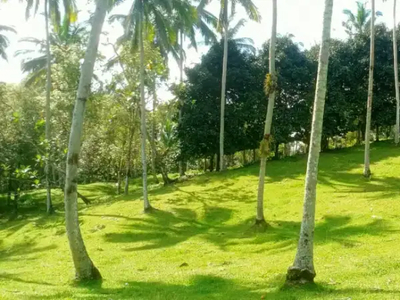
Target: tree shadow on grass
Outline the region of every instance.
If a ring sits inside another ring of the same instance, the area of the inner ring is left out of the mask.
[[[17,282],[27,284],[35,284],[42,285],[53,286],[53,284],[46,282],[42,281],[38,281],[26,279],[23,279],[18,276],[18,274],[0,273],[0,280],[13,282]]]
[[[98,285],[86,284],[73,291],[57,292],[51,295],[31,295],[28,299],[51,299],[75,297],[88,300],[97,299],[112,299],[159,300],[163,299],[174,300],[226,300],[236,299],[257,300],[261,299],[286,300],[309,299],[315,300],[324,298],[328,296],[332,299],[337,299],[337,297],[350,297],[343,299],[348,299],[360,297],[367,294],[373,295],[379,299],[384,296],[393,297],[388,299],[395,299],[396,295],[398,296],[400,291],[396,290],[382,289],[365,289],[332,287],[325,283],[308,285],[296,287],[285,287],[279,288],[283,281],[281,275],[279,282],[275,282],[274,288],[266,289],[266,286],[272,286],[269,282],[247,285],[226,278],[209,275],[196,275],[191,277],[188,284],[177,284],[162,282],[128,281],[119,283],[121,287],[113,288],[104,288]]]
[[[347,248],[357,247],[362,244],[359,240],[355,240],[358,236],[365,235],[382,236],[398,232],[390,228],[385,220],[377,219],[365,224],[351,225],[351,218],[347,216],[328,215],[323,218],[322,222],[316,222],[314,241],[315,245],[331,243],[338,243]],[[301,223],[290,221],[275,221],[270,223],[271,226],[262,234],[249,232],[248,236],[244,235],[235,239],[234,232],[228,230],[226,235],[219,235],[218,238],[211,241],[224,247],[247,244],[258,245],[262,245],[263,247],[254,251],[257,253],[267,253],[272,254],[294,249],[297,245]]]
[[[400,179],[396,177],[375,177],[371,180],[365,179],[362,175],[358,174],[342,172],[337,172],[334,174],[326,172],[321,172],[321,176],[319,176],[319,182],[335,189],[336,194],[345,196],[351,194],[365,193],[367,198],[371,200],[380,200],[389,198],[400,195]]]
[[[50,250],[57,248],[55,244],[50,245],[41,247],[37,247],[38,242],[31,240],[14,244],[10,247],[6,248],[4,247],[0,248],[0,261],[12,260],[21,261],[32,259],[33,255],[38,253]]]
[[[195,236],[206,234],[213,227],[215,223],[222,223],[230,219],[233,212],[229,209],[217,207],[205,207],[205,215],[203,219],[199,220],[196,212],[189,209],[181,208],[176,208],[169,212],[158,210],[145,218],[131,218],[132,223],[127,225],[120,225],[127,230],[124,232],[108,233],[104,236],[105,242],[120,243],[139,243],[139,245],[126,249],[128,251],[144,250],[170,247],[187,240]]]
[[[116,243],[124,243],[133,245],[126,251],[133,251],[172,247],[193,237],[197,236],[217,246],[223,250],[240,245],[248,244],[261,245],[255,252],[265,252],[272,253],[281,251],[290,250],[296,247],[300,228],[300,222],[288,221],[274,221],[264,233],[259,233],[251,230],[252,218],[236,224],[227,224],[234,212],[230,209],[218,207],[205,206],[204,215],[200,217],[192,210],[181,208],[177,208],[170,212],[158,211],[145,218],[129,218],[130,224],[119,225],[127,231],[121,232],[108,233],[104,236],[105,242]],[[323,217],[322,221],[317,222],[315,232],[315,244],[338,243],[347,248],[359,246],[361,242],[356,238],[361,235],[382,235],[395,233],[385,220],[375,219],[368,223],[352,225],[350,216],[328,215]]]

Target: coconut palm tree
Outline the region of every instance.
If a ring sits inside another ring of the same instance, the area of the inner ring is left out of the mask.
[[[143,174],[143,187],[144,211],[149,212],[152,208],[148,199],[147,184],[146,138],[147,132],[146,128],[145,89],[145,64],[144,41],[145,39],[153,41],[163,57],[167,59],[168,53],[173,52],[176,41],[176,33],[173,27],[173,15],[180,15],[183,24],[190,24],[193,20],[192,14],[193,10],[188,0],[150,0],[146,1],[138,0],[134,0],[128,15],[116,15],[112,16],[111,20],[118,20],[122,21],[125,31],[123,39],[130,39],[134,48],[140,50],[140,91],[141,99],[140,103],[141,131],[141,151]]]
[[[51,83],[51,62],[50,39],[50,18],[55,31],[59,31],[61,20],[61,14],[58,0],[44,0],[44,7],[45,25],[46,33],[46,42],[45,46],[46,56],[46,87],[45,124],[45,137],[47,142],[46,149],[47,147],[46,154],[47,158],[45,162],[46,189],[47,193],[46,202],[47,213],[51,215],[54,211],[51,198],[50,169],[51,165],[51,152],[50,148],[51,134],[51,114],[50,105]],[[63,0],[64,10],[64,16],[63,27],[68,28],[70,23],[76,21],[76,7],[75,0]],[[26,18],[29,19],[32,9],[36,15],[40,2],[39,0],[26,0]]]
[[[8,59],[6,52],[6,49],[9,45],[9,40],[6,35],[2,34],[1,32],[11,32],[16,34],[17,33],[15,29],[11,27],[3,25],[0,25],[0,56],[3,59],[7,61]]]
[[[183,73],[185,57],[184,44],[184,38],[188,38],[190,42],[190,47],[194,47],[197,51],[196,31],[200,32],[204,40],[204,44],[207,45],[217,42],[216,34],[213,29],[217,28],[218,19],[211,13],[204,8],[205,1],[201,1],[197,6],[192,5],[192,13],[193,19],[188,22],[184,23],[182,19],[179,15],[174,15],[174,22],[173,26],[178,33],[178,39],[173,52],[175,59],[177,60],[180,72],[180,84],[183,84]],[[183,161],[179,160],[179,172],[180,176],[184,176]],[[182,118],[182,111],[180,108],[179,113],[179,122]]]
[[[228,38],[229,22],[228,7],[231,2],[231,15],[234,15],[236,4],[239,3],[246,11],[250,19],[256,21],[260,21],[260,16],[258,11],[252,0],[220,0],[220,6],[219,23],[218,28],[220,33],[223,35],[224,45],[223,67],[222,74],[221,97],[220,131],[220,147],[219,151],[220,159],[220,171],[224,170],[225,166],[224,159],[224,123],[226,96],[226,83],[227,71],[228,49]],[[203,0],[208,3],[212,0]]]
[[[325,100],[326,92],[328,69],[330,36],[333,4],[333,0],[325,0],[325,8],[323,22],[323,26],[322,41],[319,56],[319,63],[313,113],[310,146],[308,157],[305,187],[303,211],[303,215],[297,251],[294,263],[288,270],[286,279],[288,283],[305,283],[312,282],[316,275],[313,260],[313,244],[315,221],[316,190],[317,182],[319,155],[320,151]]]
[[[343,12],[347,17],[347,21],[342,23],[344,27],[347,34],[351,37],[355,35],[364,34],[368,32],[370,26],[371,18],[371,10],[367,9],[365,3],[357,1],[357,10],[355,14],[349,9],[344,9]]]
[[[77,183],[78,163],[80,151],[85,107],[90,93],[90,86],[93,75],[94,66],[97,56],[99,40],[107,10],[110,4],[110,0],[97,0],[94,14],[91,21],[92,25],[88,44],[81,70],[81,74],[75,103],[67,154],[65,189],[64,197],[65,203],[65,215],[66,229],[72,256],[75,268],[77,280],[83,280],[100,279],[101,275],[90,258],[85,247],[81,233],[79,224],[77,204]]]
[[[266,224],[264,216],[264,210],[263,206],[264,196],[264,187],[266,163],[267,158],[269,154],[270,141],[270,137],[275,98],[275,92],[277,83],[277,79],[275,67],[275,59],[277,24],[277,0],[272,0],[272,7],[273,14],[272,23],[272,28],[269,53],[269,74],[267,74],[265,82],[265,93],[269,98],[266,118],[264,130],[264,137],[260,144],[261,153],[259,178],[258,191],[257,204],[256,225],[261,226],[265,226]]]
[[[372,12],[370,26],[370,60],[369,77],[368,88],[367,111],[366,119],[365,140],[364,165],[364,177],[369,178],[371,174],[370,167],[370,139],[371,117],[372,106],[373,94],[373,77],[374,69],[375,47],[375,34],[374,30],[375,16],[375,0],[371,0]]]

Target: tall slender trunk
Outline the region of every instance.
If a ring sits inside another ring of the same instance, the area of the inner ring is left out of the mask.
[[[152,172],[154,179],[155,183],[158,184],[159,182],[157,175],[156,169],[157,151],[155,141],[156,136],[155,127],[155,114],[157,103],[157,95],[156,88],[154,85],[153,90],[153,103],[152,112],[153,116],[151,126],[151,135],[150,139],[151,151],[151,164]]]
[[[397,37],[396,30],[397,32],[396,13],[396,0],[394,0],[393,13],[393,43],[394,65],[395,86],[396,104],[396,117],[395,138],[395,144],[398,145],[399,143],[400,121],[400,103],[399,88],[398,67],[398,60],[397,41]]]
[[[45,137],[47,142],[46,145],[46,154],[47,158],[45,164],[46,188],[47,193],[46,204],[46,210],[48,214],[52,214],[54,211],[52,203],[51,194],[50,172],[51,162],[51,118],[50,103],[51,81],[51,58],[50,47],[49,24],[49,15],[48,11],[49,7],[49,0],[45,0],[45,16],[46,38],[46,93],[45,116]]]
[[[121,192],[121,181],[122,165],[122,156],[119,160],[118,164],[117,177],[117,194],[118,196]]]
[[[151,206],[148,199],[147,182],[147,170],[146,147],[146,133],[147,135],[146,126],[145,89],[144,76],[145,76],[144,71],[144,53],[143,30],[143,21],[144,23],[143,16],[140,20],[139,28],[139,32],[140,38],[139,36],[140,50],[140,93],[141,125],[141,152],[143,176],[143,192],[144,208],[144,212],[151,210]]]
[[[269,71],[270,75],[271,87],[269,93],[269,98],[267,111],[264,130],[264,142],[269,143],[270,141],[269,136],[270,136],[272,121],[274,107],[275,97],[275,85],[276,81],[275,60],[276,37],[277,25],[277,0],[273,0],[273,12],[272,27],[270,43],[269,56]],[[264,191],[265,177],[267,154],[261,153],[259,176],[258,191],[257,204],[256,225],[265,225],[264,210],[263,206],[264,198]]]
[[[228,25],[229,27],[228,20],[228,4],[229,0],[224,0],[223,26],[224,26],[223,30],[224,36],[223,35],[224,43],[223,66],[222,73],[221,96],[221,100],[220,123],[220,142],[219,140],[220,145],[219,154],[220,158],[219,163],[219,170],[223,171],[225,167],[224,162],[224,123],[225,125],[224,118],[225,114],[226,92],[227,69],[228,53]]]
[[[88,254],[81,234],[78,215],[77,200],[77,181],[78,163],[81,145],[82,131],[85,107],[89,95],[94,66],[97,55],[100,36],[106,14],[108,1],[106,0],[97,0],[96,9],[92,21],[92,26],[88,44],[82,67],[77,94],[77,98],[75,103],[69,140],[66,169],[65,192],[65,215],[66,229],[72,256],[75,268],[77,280],[101,279],[101,275],[97,268],[95,267]]]
[[[242,153],[243,166],[247,165],[247,163],[246,150],[243,150]]]
[[[374,30],[375,14],[375,0],[371,0],[372,11],[371,12],[371,27],[370,32],[371,30],[370,45],[370,58],[369,79],[368,88],[367,111],[366,119],[365,138],[365,143],[364,164],[364,176],[368,178],[371,176],[370,165],[370,140],[371,120],[371,116],[373,96],[373,81],[375,49],[375,34]]]
[[[184,60],[183,51],[183,31],[181,28],[179,33],[180,47],[180,58],[179,62],[180,74],[180,84],[183,84],[183,64]],[[181,176],[184,176],[185,174],[183,166],[183,160],[180,160],[178,164],[180,177]],[[182,104],[179,110],[179,122],[181,122],[182,118]]]
[[[298,283],[302,284],[313,281],[316,275],[313,262],[313,245],[315,221],[316,188],[317,184],[318,167],[321,144],[322,130],[328,71],[329,51],[330,36],[333,4],[333,0],[325,0],[325,9],[324,13],[322,41],[319,56],[319,64],[313,114],[310,147],[308,157],[304,196],[303,215],[297,251],[294,263],[288,270],[286,279],[288,283]]]
[[[131,160],[132,146],[132,142],[134,133],[134,129],[133,126],[132,126],[129,131],[128,144],[128,149],[126,161],[126,174],[125,178],[124,195],[128,195],[129,191],[129,182],[131,166]]]

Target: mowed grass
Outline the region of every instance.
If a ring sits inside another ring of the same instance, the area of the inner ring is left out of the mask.
[[[183,183],[168,187],[153,186],[150,195],[151,204],[158,210],[149,215],[142,214],[139,180],[132,185],[133,193],[127,197],[113,195],[115,187],[111,185],[97,184],[80,187],[80,191],[97,202],[88,207],[80,206],[81,229],[89,253],[105,279],[101,282],[77,285],[72,281],[74,272],[64,227],[62,203],[57,203],[58,213],[48,218],[43,212],[25,211],[24,218],[2,223],[0,227],[0,299],[144,299],[148,300],[167,299],[345,299],[400,299],[400,149],[388,142],[372,144],[371,155],[373,178],[369,181],[362,177],[363,147],[358,147],[321,154],[315,236],[315,266],[317,274],[316,285],[296,288],[284,287],[285,273],[294,260],[301,220],[306,157],[289,158],[284,160],[268,162],[265,192],[265,214],[270,227],[263,233],[252,229],[255,214],[258,173],[258,165],[251,166],[218,174],[201,175]],[[42,191],[31,198],[44,200]]]

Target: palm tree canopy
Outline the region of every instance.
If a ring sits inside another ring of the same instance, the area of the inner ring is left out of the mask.
[[[176,42],[177,36],[174,26],[172,16],[176,15],[179,16],[181,22],[185,25],[190,24],[193,20],[195,12],[192,6],[188,0],[150,0],[146,1],[138,0],[134,0],[128,15],[114,15],[110,17],[110,22],[117,20],[123,24],[125,30],[124,35],[120,40],[131,40],[133,47],[137,49],[139,44],[140,30],[142,28],[146,39],[153,42],[159,49],[165,60],[168,54],[173,50],[173,46]]]
[[[229,23],[229,18],[228,14],[225,14],[225,5],[230,5],[231,10],[230,15],[234,16],[236,12],[236,8],[237,4],[241,5],[245,10],[249,18],[254,21],[259,22],[261,19],[258,9],[252,0],[220,0],[220,4],[219,23],[218,28],[220,32],[223,32],[223,26],[221,25],[225,24],[225,22]],[[212,1],[210,0],[202,0],[208,3]]]
[[[30,49],[22,49],[15,52],[14,56],[25,56],[21,64],[21,69],[24,73],[28,73],[29,75],[25,84],[28,86],[40,82],[40,80],[46,72],[46,42],[47,41],[31,37],[29,37],[20,39],[20,42],[30,43],[39,49],[37,51]],[[52,47],[62,47],[74,44],[81,43],[87,33],[85,26],[79,25],[70,25],[67,31],[63,26],[59,31],[53,31],[50,35],[50,43]],[[32,58],[29,54],[38,53],[38,55]],[[54,63],[55,58],[51,55],[51,61]]]
[[[6,53],[6,49],[9,45],[9,40],[6,35],[2,34],[1,32],[11,32],[16,34],[17,33],[15,29],[9,26],[1,25],[0,24],[0,57],[7,61],[8,58]]]
[[[64,28],[64,32],[70,25],[70,24],[76,22],[77,18],[77,8],[75,0],[62,0],[62,4],[64,8],[64,15],[62,23],[61,20],[60,0],[48,0],[49,12],[51,23],[54,27],[55,31],[59,31],[62,26]],[[20,0],[20,2],[26,1],[26,5],[25,14],[26,19],[29,19],[32,13],[35,15],[39,8],[40,0]]]
[[[368,33],[370,27],[371,17],[371,10],[367,9],[365,3],[357,1],[357,10],[354,14],[350,9],[344,9],[343,12],[347,17],[347,21],[342,23],[345,28],[346,33],[350,35],[350,36]],[[376,12],[377,17],[383,14],[380,11]]]

